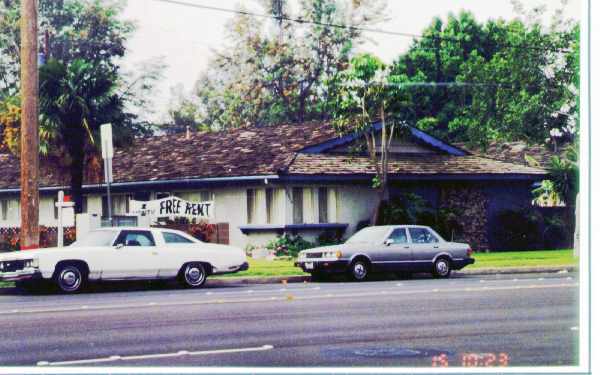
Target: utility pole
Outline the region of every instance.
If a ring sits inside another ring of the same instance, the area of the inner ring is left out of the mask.
[[[34,249],[39,247],[39,188],[38,184],[39,172],[38,99],[39,88],[38,73],[38,15],[37,0],[21,0],[21,19],[20,23],[21,37],[21,103],[22,107],[21,126],[21,155],[20,159],[21,185],[21,215],[20,246],[21,250]]]

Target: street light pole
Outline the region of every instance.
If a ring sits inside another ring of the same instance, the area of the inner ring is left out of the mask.
[[[39,188],[38,184],[39,174],[38,97],[39,90],[38,85],[38,17],[37,0],[21,0],[21,19],[20,23],[21,37],[21,106],[22,110],[21,121],[21,154],[20,161],[21,183],[21,217],[20,246],[22,250],[39,248]]]

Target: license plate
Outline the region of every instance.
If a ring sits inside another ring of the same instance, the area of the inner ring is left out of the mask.
[[[306,263],[305,264],[305,268],[308,269],[314,269],[314,265],[313,262],[308,262]]]

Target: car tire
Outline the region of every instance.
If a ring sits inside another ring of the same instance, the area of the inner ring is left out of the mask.
[[[206,281],[207,277],[207,273],[206,269],[204,265],[200,263],[190,263],[183,266],[180,275],[179,280],[182,285],[187,288],[198,288],[202,286]]]
[[[353,261],[348,272],[348,273],[351,280],[360,282],[361,281],[365,281],[369,275],[369,263],[364,260],[361,259]]]
[[[433,267],[433,271],[432,273],[435,278],[447,278],[450,276],[451,272],[451,267],[450,260],[444,257],[439,257],[434,263]]]
[[[57,288],[59,292],[70,294],[78,293],[82,290],[87,281],[87,275],[79,266],[70,264],[58,266],[55,272],[54,278],[54,283]]]

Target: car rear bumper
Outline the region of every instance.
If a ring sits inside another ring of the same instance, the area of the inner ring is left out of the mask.
[[[304,272],[315,273],[313,272],[330,273],[338,273],[345,272],[348,267],[348,260],[329,260],[325,261],[321,260],[310,260],[308,261],[304,260],[302,261],[293,263],[295,266],[301,268]]]
[[[249,262],[245,262],[238,266],[233,266],[226,269],[222,269],[214,268],[214,266],[211,274],[215,275],[220,274],[234,273],[242,271],[245,271],[249,269]]]
[[[27,269],[11,272],[4,272],[0,273],[0,281],[18,281],[35,280],[43,278],[41,272],[37,269],[29,268],[31,269]]]
[[[468,265],[476,263],[474,258],[465,258],[463,259],[457,259],[453,260],[452,264],[452,268],[456,270],[459,270],[463,268]]]

